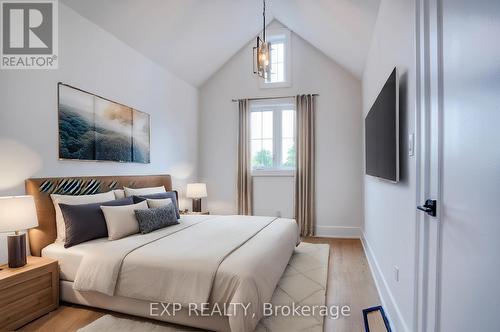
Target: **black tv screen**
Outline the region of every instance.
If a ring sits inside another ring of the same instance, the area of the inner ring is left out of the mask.
[[[366,174],[395,182],[399,182],[399,111],[398,80],[396,67],[392,72],[370,110],[365,119]]]

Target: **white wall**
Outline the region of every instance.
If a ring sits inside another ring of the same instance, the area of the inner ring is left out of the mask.
[[[230,101],[235,98],[294,95],[300,93],[319,93],[317,100],[317,214],[318,235],[334,235],[338,233],[348,236],[358,235],[362,217],[361,99],[361,85],[360,81],[297,35],[292,32],[292,88],[260,89],[258,80],[252,73],[252,41],[243,48],[200,88],[200,150],[199,171],[200,179],[208,184],[209,197],[206,201],[207,207],[212,213],[236,213],[236,178],[237,104]],[[285,216],[293,216],[293,176],[285,179],[255,178],[255,212],[275,215],[278,210]],[[271,26],[281,26],[277,21]]]
[[[397,331],[407,331],[412,328],[415,275],[415,222],[416,186],[415,171],[416,165],[414,157],[408,157],[408,134],[413,133],[415,126],[415,92],[414,0],[382,0],[379,8],[379,12],[363,78],[363,118],[367,114],[383,85],[394,67],[398,67],[400,78],[400,145],[401,183],[394,184],[369,176],[364,176],[364,243],[384,305]],[[394,266],[399,267],[399,283],[395,277]]]
[[[294,178],[290,176],[276,176],[272,177],[268,176],[258,176],[253,178],[253,189],[256,194],[253,198],[254,208],[253,214],[263,216],[279,216],[287,218],[294,218],[294,187],[295,185]]]
[[[197,110],[198,90],[172,75],[105,31],[60,3],[59,8],[59,70],[52,70],[0,71],[0,196],[24,194],[24,180],[29,177],[99,175],[172,174],[175,189],[184,191],[186,182],[196,178],[197,154]],[[57,85],[59,81],[70,84],[133,107],[150,114],[152,119],[151,138],[151,165],[109,163],[58,161],[57,94]],[[6,243],[3,235],[0,239],[0,263],[6,260]],[[187,207],[187,202],[181,199],[181,204]]]

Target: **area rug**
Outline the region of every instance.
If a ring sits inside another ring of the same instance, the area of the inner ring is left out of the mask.
[[[283,275],[278,284],[271,301],[274,308],[281,306],[320,306],[325,305],[329,254],[329,244],[319,244],[301,243],[295,250]],[[133,319],[119,318],[110,315],[106,315],[77,331],[84,332],[117,331],[128,332],[138,331],[155,332],[200,331],[198,330],[149,321],[147,322]],[[317,311],[315,315],[282,315],[280,310],[279,315],[273,315],[263,318],[256,328],[255,332],[289,332],[302,331],[319,332],[323,331],[324,320]]]

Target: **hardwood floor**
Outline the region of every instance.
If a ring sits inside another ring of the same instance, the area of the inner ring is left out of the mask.
[[[60,305],[58,309],[19,329],[18,331],[42,331],[46,332],[71,331],[75,331],[106,314],[106,312],[99,310],[65,303]]]
[[[308,238],[304,242],[319,243],[326,243],[330,245],[329,272],[328,276],[327,297],[326,303],[331,306],[350,306],[351,312],[350,317],[341,317],[337,319],[326,319],[324,331],[347,332],[363,332],[364,328],[362,309],[381,304],[376,289],[360,240],[354,239]],[[53,332],[63,331],[67,332],[75,331],[108,313],[107,311],[69,304],[63,302],[58,309],[23,327],[19,331],[30,331]],[[118,315],[122,317],[128,317],[125,315]]]
[[[364,331],[364,324],[362,310],[373,306],[380,305],[380,301],[378,295],[364,251],[360,240],[351,239],[313,238],[309,238],[304,241],[314,243],[328,243],[330,247],[329,269],[327,288],[326,302],[329,306],[333,305],[341,307],[347,304],[351,309],[351,316],[337,319],[329,319],[325,320],[324,331],[347,332],[360,332]]]

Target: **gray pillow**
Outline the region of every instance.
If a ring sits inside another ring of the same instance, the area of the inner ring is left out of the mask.
[[[179,209],[177,198],[177,192],[175,191],[171,191],[167,192],[154,194],[135,196],[133,196],[134,202],[134,203],[138,203],[145,200],[150,199],[163,199],[170,198],[174,204],[174,206],[176,210],[176,216],[178,220],[180,218],[180,214]]]
[[[178,224],[180,223],[177,221],[175,205],[169,203],[167,206],[156,208],[145,209],[135,210],[136,218],[139,224],[139,229],[142,234],[146,234],[159,229]]]
[[[96,203],[76,205],[61,204],[60,202],[59,206],[61,209],[65,225],[65,229],[66,233],[64,247],[67,248],[91,240],[104,237],[108,237],[107,225],[102,211],[100,207],[103,206],[121,206],[134,204],[132,197],[125,198],[101,203]]]

